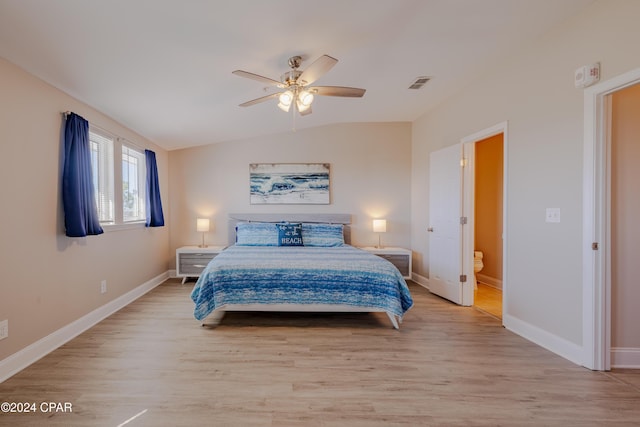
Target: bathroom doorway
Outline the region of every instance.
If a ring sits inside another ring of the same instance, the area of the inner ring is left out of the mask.
[[[503,226],[504,174],[503,170],[504,160],[504,133],[498,133],[474,143],[474,216],[474,234],[473,238],[474,258],[474,271],[476,283],[474,294],[474,306],[502,320],[503,282]]]
[[[500,148],[501,157],[488,168],[497,171],[501,184],[497,184],[500,188],[495,189],[496,183],[490,185],[495,190],[493,195],[499,199],[498,210],[498,225],[493,237],[500,241],[498,252],[490,257],[492,265],[497,262],[498,280],[490,283],[501,286],[501,309],[496,317],[503,318],[502,313],[508,313],[508,285],[506,280],[508,268],[507,231],[507,195],[505,189],[507,185],[507,162],[508,134],[506,121],[461,139],[461,145],[455,145],[432,152],[429,160],[436,166],[430,169],[430,185],[439,190],[430,192],[430,215],[432,219],[440,221],[440,225],[429,227],[430,243],[441,229],[447,231],[447,236],[438,240],[447,244],[442,247],[449,251],[433,251],[437,253],[448,253],[447,258],[430,256],[430,272],[434,273],[438,268],[446,273],[442,275],[433,275],[441,280],[430,282],[430,291],[463,306],[475,306],[475,293],[474,254],[476,250],[475,244],[476,168],[475,154],[478,143],[497,135],[502,144]],[[443,268],[445,261],[455,268]],[[444,190],[440,184],[446,181],[448,184]],[[457,276],[458,266],[462,269],[461,274]],[[435,195],[440,199],[433,202]],[[441,286],[435,287],[436,282]],[[436,154],[441,157],[435,159]]]

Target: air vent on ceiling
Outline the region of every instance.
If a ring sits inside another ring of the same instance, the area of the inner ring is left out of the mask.
[[[424,76],[420,76],[422,77],[417,77],[414,81],[409,87],[409,89],[420,89],[432,78]]]

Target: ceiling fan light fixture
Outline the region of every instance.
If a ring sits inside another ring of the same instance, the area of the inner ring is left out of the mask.
[[[303,112],[309,109],[310,105],[305,105],[300,102],[300,100],[299,99],[296,103],[296,104],[298,111],[302,113]]]
[[[290,106],[291,103],[294,97],[294,95],[292,91],[287,90],[279,95],[279,102],[286,106]]]
[[[306,90],[304,90],[299,93],[298,98],[299,103],[307,107],[310,106],[313,101],[314,97],[314,95],[310,92]]]
[[[288,90],[279,95],[279,100],[278,107],[284,111],[287,112],[289,111],[291,104],[293,100],[294,96],[293,92],[292,92]]]
[[[290,104],[288,105],[282,104],[284,103],[279,102],[277,105],[279,108],[285,112],[288,112],[290,108]]]

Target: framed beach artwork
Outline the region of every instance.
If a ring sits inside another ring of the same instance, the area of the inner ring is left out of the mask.
[[[297,163],[293,164],[275,163],[267,164],[250,164],[250,204],[330,204],[330,165],[326,163]]]

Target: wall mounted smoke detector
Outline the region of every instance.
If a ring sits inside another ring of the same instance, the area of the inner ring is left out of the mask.
[[[600,78],[600,63],[595,63],[590,65],[586,65],[578,68],[575,72],[574,80],[576,88],[585,88],[594,84],[598,82]]]

